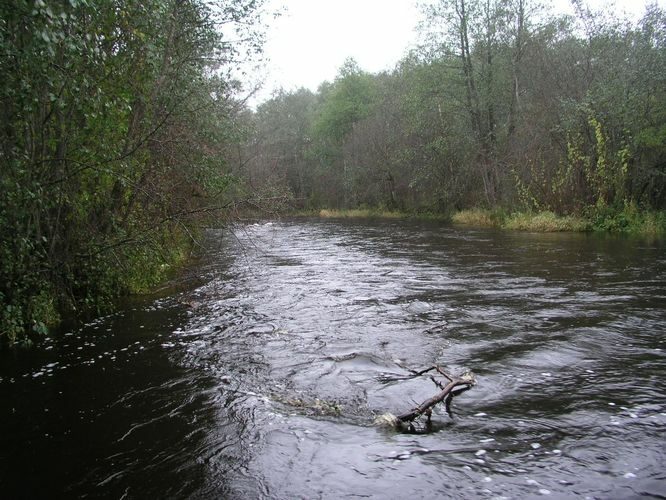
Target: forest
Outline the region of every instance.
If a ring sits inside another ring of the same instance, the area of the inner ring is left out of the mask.
[[[342,66],[334,82],[324,82],[315,93],[304,89],[280,92],[249,117],[254,132],[236,171],[258,189],[279,190],[305,209],[381,208],[388,210],[444,213],[473,208],[552,212],[559,215],[584,215],[606,229],[621,229],[633,215],[666,208],[666,17],[656,5],[650,6],[637,23],[615,18],[610,13],[589,11],[580,3],[575,4],[577,15],[554,17],[528,0],[450,0],[431,3],[424,13],[424,45],[400,61],[393,71],[370,75],[350,59]]]
[[[626,230],[636,226],[658,231],[666,225],[666,14],[655,3],[635,23],[576,3],[576,16],[559,16],[528,0],[435,0],[423,7],[422,44],[399,61],[392,70],[376,74],[365,71],[350,58],[332,82],[323,82],[316,92],[304,89],[282,91],[253,109],[238,70],[262,52],[267,14],[263,0],[17,1],[0,4],[1,137],[0,141],[0,344],[24,343],[43,334],[63,319],[95,316],[111,310],[121,296],[150,290],[188,257],[205,227],[224,224],[243,213],[271,214],[326,209],[372,209],[414,214],[449,214],[481,208],[492,213],[541,213],[582,218],[595,230]]]

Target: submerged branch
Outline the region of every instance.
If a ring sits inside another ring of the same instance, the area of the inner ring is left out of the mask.
[[[389,413],[382,415],[375,420],[375,423],[379,425],[385,425],[399,429],[408,429],[412,432],[416,431],[412,423],[421,416],[426,415],[428,420],[427,424],[429,429],[432,410],[438,403],[443,403],[448,414],[452,417],[451,408],[451,402],[454,397],[468,390],[476,384],[476,380],[472,372],[467,372],[457,376],[453,376],[449,374],[436,365],[419,371],[409,370],[413,376],[405,377],[405,379],[411,379],[435,371],[450,381],[445,385],[433,375],[428,376],[440,390],[438,394],[424,401],[408,411],[398,415],[397,416]]]
[[[410,422],[425,414],[429,416],[429,414],[434,406],[440,403],[444,402],[449,413],[451,400],[454,396],[471,388],[476,382],[472,373],[466,373],[457,377],[452,377],[445,373],[437,366],[431,368],[436,370],[441,374],[448,378],[450,381],[439,393],[423,402],[409,411],[397,416],[397,419],[401,422]],[[441,384],[435,378],[434,382],[441,388]],[[462,388],[462,390],[454,391],[457,388]]]

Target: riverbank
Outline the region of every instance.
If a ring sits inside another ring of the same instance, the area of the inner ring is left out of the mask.
[[[532,212],[507,212],[503,210],[473,209],[463,210],[449,215],[429,212],[405,212],[376,209],[361,209],[339,210],[324,209],[317,211],[299,212],[293,215],[326,218],[373,218],[396,219],[412,218],[422,220],[439,220],[461,225],[519,231],[542,232],[602,232],[625,233],[653,236],[666,236],[666,211],[641,211],[630,205],[619,211],[596,209],[586,216],[558,215],[550,211]]]
[[[513,230],[539,232],[585,232],[594,230],[592,222],[582,217],[568,216],[559,216],[551,212],[546,211],[537,213],[519,212],[508,214],[498,210],[493,211],[480,209],[459,211],[451,216],[451,222],[457,224]]]
[[[19,288],[14,297],[6,298],[0,294],[0,305],[5,305],[0,311],[0,351],[17,345],[28,346],[56,331],[63,325],[77,325],[89,319],[113,312],[128,298],[154,294],[181,273],[190,261],[195,250],[194,236],[176,228],[157,235],[140,245],[123,245],[101,253],[89,260],[82,259],[79,266],[71,272],[76,272],[76,287],[65,287],[56,279],[57,275],[48,280],[43,280],[36,286]],[[24,280],[29,283],[36,283],[40,274],[40,266],[46,266],[43,262],[35,261],[33,273],[26,273]]]
[[[327,218],[368,218],[391,219],[407,219],[412,218],[422,220],[438,220],[450,222],[452,217],[446,214],[427,212],[411,212],[395,211],[379,209],[367,209],[326,209],[295,212],[289,215],[297,216]]]
[[[452,215],[451,220],[454,224],[459,224],[512,230],[538,232],[600,232],[625,233],[649,236],[661,236],[666,235],[666,212],[653,211],[655,212],[640,211],[631,206],[627,206],[623,210],[615,211],[608,209],[596,209],[585,216],[561,216],[549,211],[535,212],[517,212],[509,213],[499,210],[487,210],[479,209],[465,210]]]

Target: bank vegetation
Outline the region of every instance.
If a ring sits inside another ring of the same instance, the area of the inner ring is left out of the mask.
[[[17,0],[0,3],[0,194],[0,345],[26,341],[44,333],[64,316],[84,317],[107,312],[121,295],[149,289],[187,256],[200,224],[243,199],[241,183],[231,175],[230,158],[241,137],[234,120],[244,107],[238,96],[239,82],[232,76],[239,63],[262,49],[262,0],[157,0],[69,1]]]

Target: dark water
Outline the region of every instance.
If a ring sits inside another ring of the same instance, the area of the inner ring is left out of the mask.
[[[246,226],[233,235],[211,234],[211,256],[197,270],[198,284],[167,298],[142,304],[46,343],[41,349],[3,354],[0,360],[0,495],[4,498],[449,498],[599,498],[666,497],[665,437],[666,425],[666,248],[663,243],[575,234],[496,233],[409,222],[301,221]],[[429,379],[398,380],[409,371],[435,364],[454,372],[475,371],[479,385],[455,399],[453,420],[441,409],[433,415],[434,431],[423,434],[398,433],[371,425],[377,414],[403,412],[437,392]]]

